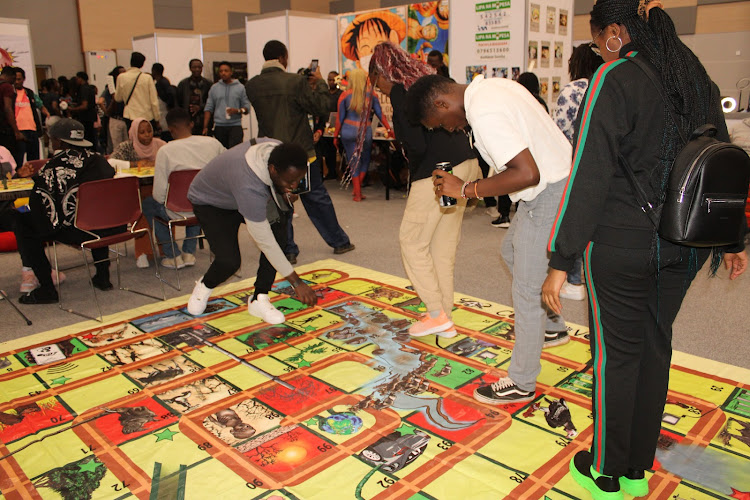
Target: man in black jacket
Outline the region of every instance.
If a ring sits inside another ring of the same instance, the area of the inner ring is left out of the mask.
[[[203,62],[199,59],[192,59],[189,64],[191,76],[182,80],[177,87],[177,94],[176,105],[189,111],[193,124],[192,135],[201,135],[203,127],[204,109],[212,82],[202,76],[203,68]],[[212,128],[211,123],[208,129]]]
[[[340,254],[353,250],[354,246],[338,222],[333,204],[323,183],[319,164],[320,160],[316,155],[308,115],[319,116],[327,113],[329,104],[329,90],[318,69],[312,74],[316,77],[311,86],[306,76],[286,72],[288,53],[286,46],[277,40],[267,42],[263,50],[265,62],[261,73],[246,83],[247,96],[255,110],[259,129],[258,136],[274,138],[286,143],[297,144],[304,148],[308,155],[310,163],[310,191],[299,196],[308,215],[325,242],[334,249],[334,254]],[[299,250],[293,239],[293,233],[290,217],[288,241],[285,252],[291,263],[295,263]]]

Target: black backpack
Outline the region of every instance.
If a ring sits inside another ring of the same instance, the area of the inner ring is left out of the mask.
[[[663,239],[682,245],[694,247],[710,247],[736,244],[742,239],[746,226],[744,209],[750,182],[750,158],[744,150],[738,146],[715,139],[717,130],[714,125],[706,124],[696,129],[687,140],[680,132],[684,145],[674,160],[667,183],[664,203],[656,208],[651,204],[627,162],[620,156],[627,177],[635,193],[638,203],[657,229]],[[661,83],[652,69],[639,59],[630,57],[646,74],[658,89],[676,126],[679,127],[679,123],[665,94]]]

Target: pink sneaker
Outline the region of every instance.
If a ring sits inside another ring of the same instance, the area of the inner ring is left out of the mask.
[[[22,281],[20,287],[20,292],[24,294],[28,293],[40,286],[40,284],[35,275],[33,270],[22,270]]]
[[[411,336],[418,337],[434,334],[443,336],[443,334],[452,337],[456,335],[452,322],[442,310],[441,313],[437,318],[433,318],[427,313],[423,314],[421,319],[409,328],[409,333]]]

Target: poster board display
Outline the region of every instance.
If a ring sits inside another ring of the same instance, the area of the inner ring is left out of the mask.
[[[409,53],[423,62],[427,62],[428,54],[433,50],[439,50],[443,55],[444,62],[447,66],[449,59],[449,34],[450,4],[449,0],[440,0],[440,1],[413,3],[408,6],[408,16],[407,49]]]
[[[100,94],[104,89],[107,84],[107,80],[110,72],[117,66],[115,50],[99,50],[97,51],[88,51],[84,53],[84,59],[86,71],[89,77],[89,83],[97,88]]]
[[[22,67],[27,75],[24,86],[38,92],[38,84],[36,81],[36,74],[32,48],[29,21],[24,19],[0,18],[0,67],[9,66]]]
[[[189,61],[194,58],[203,59],[202,37],[199,35],[159,34],[146,35],[132,38],[133,50],[143,53],[146,57],[146,61],[142,70],[149,72],[152,64],[158,62],[164,65],[164,74],[174,86],[183,79],[190,76]]]
[[[557,99],[563,86],[569,82],[568,61],[572,52],[572,30],[570,24],[572,20],[573,5],[572,0],[529,0],[527,11],[527,31],[526,70],[534,73],[539,77],[540,85],[540,95],[547,103],[551,112],[555,107]]]
[[[470,0],[452,0],[451,5],[451,29],[453,33],[450,42],[450,74],[457,82],[470,83],[474,77],[481,74],[486,77],[503,77],[516,78],[524,70],[525,50],[525,13],[526,5],[524,1],[516,0],[484,1]]]

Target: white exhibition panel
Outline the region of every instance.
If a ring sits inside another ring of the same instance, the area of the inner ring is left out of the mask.
[[[96,86],[99,94],[103,91],[106,85],[109,74],[117,65],[115,51],[109,50],[102,50],[100,51],[88,51],[84,53],[84,60],[87,73],[89,77],[89,84]]]
[[[300,67],[309,67],[312,59],[318,59],[322,77],[326,78],[328,72],[333,70],[338,71],[338,53],[337,18],[333,16],[322,17],[301,15],[290,12],[288,25],[289,29],[288,37],[289,41],[288,47],[290,60],[288,70],[295,73]]]
[[[139,52],[145,56],[146,60],[142,69],[145,71],[150,71],[150,67],[154,62],[158,62],[156,50],[156,44],[154,35],[146,35],[139,37],[133,38],[132,43],[134,53],[135,52]],[[130,67],[129,63],[123,66]]]
[[[0,66],[4,66],[11,65],[23,68],[26,75],[25,86],[37,92],[38,88],[36,80],[36,74],[32,48],[29,21],[24,19],[0,18]]]
[[[181,80],[190,76],[189,63],[190,59],[203,59],[202,40],[200,35],[191,36],[187,35],[174,35],[156,34],[157,54],[157,61],[165,66],[164,74],[169,80],[171,84],[176,86]]]
[[[288,20],[285,12],[272,15],[254,16],[247,19],[246,23],[247,69],[249,78],[260,73],[264,60],[262,53],[263,48],[266,43],[271,40],[278,40],[289,47],[287,24]]]

